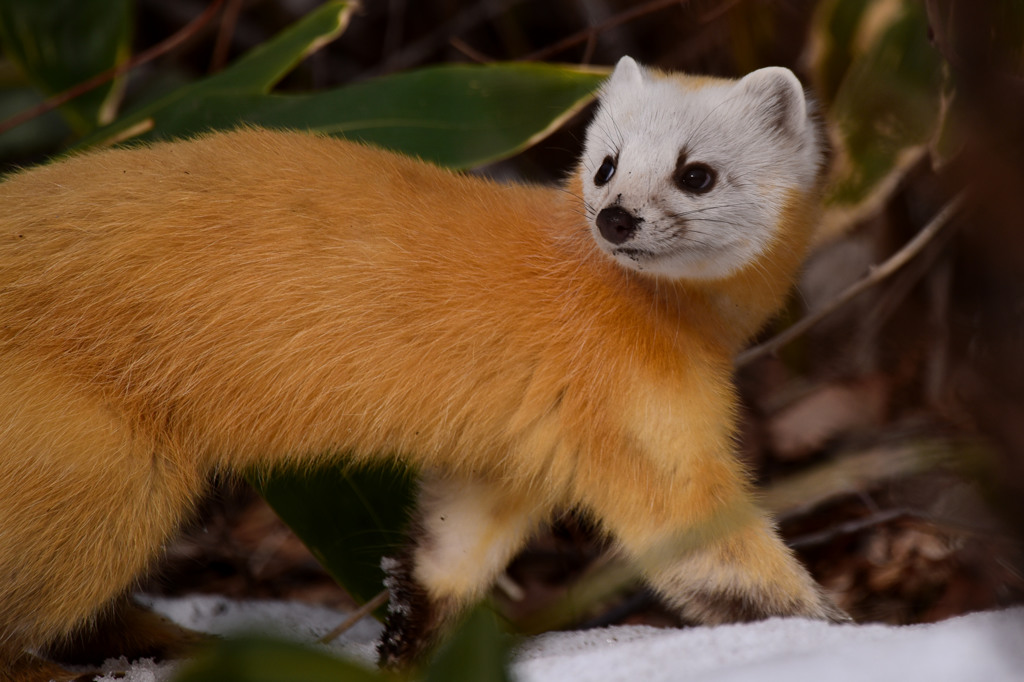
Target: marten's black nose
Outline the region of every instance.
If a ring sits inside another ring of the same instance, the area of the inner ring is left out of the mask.
[[[602,236],[609,242],[616,245],[624,243],[631,239],[637,228],[638,220],[629,212],[619,206],[613,206],[602,209],[596,219],[596,223]]]

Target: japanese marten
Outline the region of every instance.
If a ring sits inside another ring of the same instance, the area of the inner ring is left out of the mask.
[[[105,640],[116,655],[165,648],[175,635],[125,597],[202,495],[212,473],[400,460],[423,473],[415,530],[406,552],[387,563],[394,606],[379,649],[385,664],[415,661],[464,607],[480,597],[530,535],[558,509],[579,508],[598,522],[674,611],[692,622],[719,623],[776,616],[845,619],[784,545],[752,497],[747,476],[735,453],[736,400],[730,377],[732,356],[780,306],[795,277],[819,212],[825,141],[798,80],[785,68],[765,68],[734,81],[647,70],[626,57],[603,87],[577,172],[562,188],[498,184],[350,141],[299,133],[248,129],[138,147],[92,152],[13,174],[0,184],[0,678],[21,682],[74,677],[52,661],[76,643]]]

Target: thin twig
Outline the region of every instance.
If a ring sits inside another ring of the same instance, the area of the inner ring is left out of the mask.
[[[359,80],[367,80],[413,66],[423,61],[435,50],[449,43],[452,36],[459,35],[488,20],[526,1],[527,0],[497,0],[496,2],[480,3],[470,3],[455,16],[436,28],[430,33],[404,46],[399,50],[391,53],[376,66],[359,73]]]
[[[192,37],[207,23],[214,17],[225,0],[214,0],[201,15],[177,32],[160,43],[142,52],[122,63],[47,99],[38,105],[14,115],[0,123],[0,135],[60,106],[77,97],[98,87],[140,65],[156,58],[177,47]]]
[[[614,27],[633,20],[643,15],[652,13],[675,5],[684,6],[688,4],[688,0],[653,0],[615,15],[595,25],[589,27],[567,37],[545,48],[540,49],[520,59],[524,61],[537,61],[542,60],[588,40],[595,35]]]
[[[697,20],[698,24],[708,23],[725,15],[743,0],[729,0],[720,3],[699,16]]]
[[[928,511],[904,507],[874,511],[867,516],[836,524],[820,531],[801,535],[786,540],[786,545],[793,549],[803,549],[811,546],[825,544],[840,536],[852,534],[896,520],[914,521],[919,525],[927,525],[945,534],[984,539],[987,543],[994,544],[998,543],[1012,545],[1012,540],[995,527],[944,515],[937,515]]]
[[[866,276],[849,287],[824,307],[805,317],[774,337],[737,355],[734,362],[735,367],[741,367],[764,355],[772,353],[801,335],[830,314],[848,303],[866,290],[891,276],[922,251],[961,208],[965,200],[962,192],[952,200],[912,239],[891,257],[880,265],[872,267]]]
[[[517,583],[506,572],[499,574],[495,582],[495,587],[502,591],[509,599],[516,602],[520,602],[524,600],[526,595],[524,588]]]
[[[323,645],[329,643],[350,629],[357,623],[388,601],[389,595],[388,590],[385,589],[376,595],[362,606],[351,614],[347,619],[317,641]]]
[[[244,0],[229,0],[221,18],[209,69],[212,74],[221,71],[227,63],[232,39],[235,32],[238,20]]]
[[[591,33],[587,39],[583,55],[580,61],[580,64],[589,65],[593,57],[597,44],[597,33]]]
[[[449,42],[451,46],[476,63],[484,64],[493,62],[494,60],[471,46],[461,39],[457,37],[452,37]]]
[[[817,532],[804,534],[787,540],[786,544],[792,549],[800,549],[828,543],[838,537],[849,535],[896,520],[915,516],[912,512],[904,509],[890,509],[876,512],[868,516],[837,524]]]
[[[403,36],[403,23],[406,7],[404,0],[388,0],[388,5],[386,13],[387,19],[382,46],[382,55],[388,55],[397,52],[401,45]]]
[[[967,460],[971,453],[964,444],[954,441],[936,439],[877,445],[864,451],[845,453],[841,457],[814,466],[804,471],[792,474],[760,490],[758,496],[759,505],[777,520],[783,522],[809,514],[826,502],[845,496],[859,496],[887,481],[908,478],[943,467],[955,467],[958,462]]]

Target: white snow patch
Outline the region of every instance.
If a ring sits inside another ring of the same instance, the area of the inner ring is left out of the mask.
[[[199,631],[220,635],[262,633],[308,644],[312,644],[343,621],[348,614],[337,610],[294,602],[266,601],[239,602],[216,596],[193,596],[176,600],[138,595],[136,600],[181,625]],[[374,618],[365,618],[324,649],[371,667],[376,665],[376,642],[382,628]],[[169,682],[178,666],[175,662],[154,663],[151,659],[141,659],[130,664],[123,658],[107,660],[101,668],[107,675],[96,677],[94,682]]]
[[[681,629],[660,629],[642,626],[621,626],[586,631],[551,633],[526,640],[516,652],[512,671],[517,682],[688,682],[799,682],[803,680],[838,682],[1012,682],[1024,680],[1024,608],[970,614],[935,624],[898,627],[879,625],[836,625],[797,619],[777,619],[749,624]],[[180,599],[144,599],[157,611],[187,627],[217,634],[259,631],[311,643],[342,621],[346,614],[331,609],[287,602],[237,602],[217,597],[200,596]],[[142,660],[129,664],[124,659],[108,661],[104,668],[112,674],[95,678],[99,682],[169,682],[176,664]],[[372,666],[380,624],[367,618],[327,649]],[[114,678],[113,672],[128,674]]]
[[[677,682],[691,680],[710,682],[753,680],[760,682],[795,682],[801,680],[896,682],[929,681],[995,682],[1024,680],[1024,608],[1006,611],[977,613],[936,624],[898,627],[879,625],[837,625],[798,619],[775,619],[757,623],[677,630],[631,627],[617,627],[583,632],[553,633],[537,637],[520,649],[516,661],[516,671],[519,682],[544,682],[571,679],[575,682]]]
[[[219,635],[226,635],[255,632],[277,636],[299,642],[313,643],[342,622],[348,614],[334,609],[295,602],[265,601],[253,601],[239,602],[216,596],[194,596],[181,599],[139,598],[140,602],[179,624],[192,629]],[[334,641],[329,648],[370,663],[376,663],[375,645],[382,626],[371,617],[359,622],[343,636]]]

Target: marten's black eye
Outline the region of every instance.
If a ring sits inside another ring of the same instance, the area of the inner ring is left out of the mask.
[[[603,161],[603,162],[595,174],[594,179],[595,186],[602,186],[609,182],[616,170],[616,164],[614,159],[610,156],[606,156]]]
[[[704,193],[712,189],[716,180],[716,175],[714,171],[706,165],[698,163],[685,165],[678,170],[673,178],[675,183],[680,190],[696,193]]]

